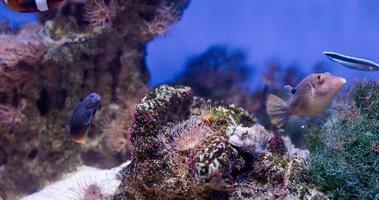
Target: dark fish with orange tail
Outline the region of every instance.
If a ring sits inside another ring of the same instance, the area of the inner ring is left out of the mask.
[[[325,73],[315,73],[310,75],[305,78],[294,88],[287,86],[285,87],[290,89],[291,93],[291,96],[287,102],[274,95],[270,94],[268,97],[266,105],[266,111],[271,120],[272,124],[278,127],[282,127],[287,121],[290,116],[295,115],[307,117],[314,117],[320,114],[326,107],[330,105],[334,98],[346,82],[347,81],[343,78],[331,75],[331,74],[327,72]]]
[[[90,126],[99,107],[101,102],[101,96],[96,93],[92,93],[89,95],[77,105],[77,106],[71,117],[71,119],[69,123],[69,130],[71,138],[76,142],[82,144],[85,142],[85,135],[87,130]]]
[[[63,4],[64,0],[2,0],[5,5],[15,11],[20,12],[28,13],[33,12],[48,11],[46,10],[52,9],[58,7],[62,2]]]

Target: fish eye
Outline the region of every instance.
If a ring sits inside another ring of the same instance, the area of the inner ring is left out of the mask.
[[[319,81],[320,81],[322,77],[320,76],[322,75],[317,75],[316,80]]]

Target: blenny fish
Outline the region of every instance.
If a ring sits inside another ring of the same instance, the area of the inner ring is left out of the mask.
[[[314,117],[320,114],[326,107],[330,105],[336,95],[347,81],[344,78],[331,75],[331,74],[327,72],[325,73],[315,73],[308,76],[301,80],[299,84],[294,88],[290,86],[284,86],[288,89],[289,88],[291,93],[288,101],[285,101],[278,97],[269,93],[266,105],[266,111],[271,120],[271,123],[279,128],[283,126],[287,121],[290,116],[295,115],[307,117]]]
[[[22,12],[26,13],[33,12],[46,11],[50,9],[58,7],[64,0],[2,0],[5,5],[13,10],[18,12]]]
[[[333,52],[324,52],[322,53],[328,57],[328,58],[334,62],[338,63],[350,68],[363,71],[379,71],[379,63],[376,62],[368,59],[361,58],[349,56]]]
[[[85,142],[85,135],[87,130],[90,126],[99,107],[101,102],[101,97],[99,94],[95,93],[91,93],[83,100],[76,106],[75,110],[72,115],[69,124],[69,130],[71,138],[76,142],[82,144]]]

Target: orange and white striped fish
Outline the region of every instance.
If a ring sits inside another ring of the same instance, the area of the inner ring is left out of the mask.
[[[10,8],[15,11],[20,12],[28,13],[33,12],[40,12],[55,8],[59,6],[64,0],[2,0],[6,6]]]
[[[290,116],[295,115],[307,117],[314,117],[320,114],[326,107],[330,105],[334,98],[346,82],[344,78],[331,75],[331,74],[327,72],[325,73],[315,73],[310,75],[306,77],[294,88],[287,86],[285,87],[291,90],[291,96],[289,100],[285,101],[274,95],[270,94],[268,97],[266,105],[266,111],[271,120],[271,123],[278,127],[282,127],[287,121]]]

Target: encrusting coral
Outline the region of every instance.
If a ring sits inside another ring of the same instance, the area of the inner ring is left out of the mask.
[[[145,95],[148,89],[147,84],[149,74],[144,61],[147,43],[162,33],[148,27],[158,24],[162,15],[174,16],[165,25],[164,30],[179,20],[190,0],[176,0],[172,1],[160,0],[149,1],[143,0],[106,0],[84,1],[68,1],[60,8],[39,14],[39,22],[33,25],[28,25],[17,30],[13,30],[0,34],[0,141],[1,159],[0,185],[6,186],[5,191],[18,194],[34,192],[47,182],[58,179],[62,174],[73,170],[79,165],[84,164],[99,167],[113,167],[124,161],[128,156],[127,142],[129,125],[131,120],[128,110],[131,112],[139,99]],[[68,136],[66,128],[70,114],[83,97],[94,91],[101,94],[103,101],[94,123],[101,126],[91,127],[88,132],[89,142],[81,146],[74,144]],[[169,6],[170,9],[161,9]]]
[[[125,167],[121,173],[122,181],[113,199],[275,199],[325,199],[324,195],[311,186],[307,178],[308,158],[302,149],[297,149],[290,144],[288,139],[277,134],[269,131],[257,123],[255,117],[239,107],[232,105],[213,104],[198,97],[194,97],[190,88],[181,86],[173,87],[163,85],[150,92],[137,106],[134,116],[134,121],[130,131],[132,143],[135,149],[131,164]],[[213,119],[204,121],[204,112],[207,116],[206,119]],[[278,149],[283,151],[272,151]]]

